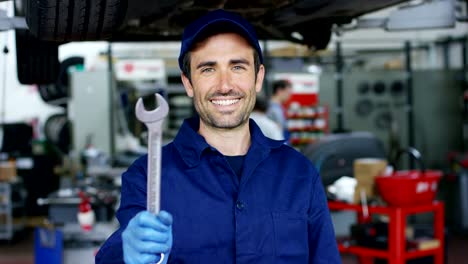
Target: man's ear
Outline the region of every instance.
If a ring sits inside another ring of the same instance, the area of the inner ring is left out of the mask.
[[[260,92],[262,88],[265,75],[265,69],[263,63],[261,66],[260,64],[259,70],[257,74],[256,82],[255,86],[257,94],[258,93]]]
[[[186,77],[184,73],[181,73],[181,79],[184,86],[186,92],[189,97],[193,97],[193,88],[191,83],[187,76]]]

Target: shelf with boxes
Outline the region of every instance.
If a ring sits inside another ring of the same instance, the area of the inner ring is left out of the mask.
[[[11,240],[13,237],[15,232],[23,229],[25,225],[24,211],[25,207],[25,191],[23,187],[21,179],[17,175],[17,166],[15,161],[0,161],[0,240]]]
[[[312,143],[317,140],[323,135],[329,132],[328,117],[328,107],[317,105],[302,105],[293,103],[288,106],[286,114],[288,130],[290,135],[290,143],[294,146],[300,146]]]
[[[11,198],[10,200],[11,195],[11,191],[10,184],[6,182],[0,182],[0,239],[5,239],[10,240],[13,235],[13,224],[12,209]]]
[[[19,197],[19,192],[22,192],[21,182],[17,181],[18,178],[15,177],[16,181],[8,182],[0,182],[0,240],[11,240],[16,232],[21,230],[25,227],[24,206],[24,197]]]
[[[288,101],[284,103],[285,113],[287,120],[287,129],[289,133],[289,143],[294,147],[300,150],[307,145],[314,142],[324,134],[328,133],[329,126],[328,123],[328,107],[319,105],[319,84],[320,70],[313,72],[275,72],[272,76],[275,81],[286,81],[290,83],[292,89]]]

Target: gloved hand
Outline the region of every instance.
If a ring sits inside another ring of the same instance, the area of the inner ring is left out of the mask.
[[[132,218],[122,234],[123,252],[124,260],[126,264],[153,263],[158,263],[161,257],[161,253],[165,254],[163,263],[167,263],[173,240],[172,235],[172,217],[167,211],[162,211],[156,216],[147,211],[142,211]]]

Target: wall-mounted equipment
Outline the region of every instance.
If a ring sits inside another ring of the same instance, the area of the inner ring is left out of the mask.
[[[375,127],[382,130],[386,130],[390,129],[394,118],[393,117],[390,111],[381,111],[375,118]]]
[[[358,101],[355,106],[355,111],[357,115],[358,116],[362,117],[366,117],[369,116],[374,109],[374,104],[372,100],[368,99],[362,99]]]
[[[380,81],[375,82],[373,86],[373,92],[377,95],[381,95],[385,93],[386,91],[386,86],[384,82],[379,80]]]
[[[404,94],[405,88],[405,84],[400,80],[396,80],[392,82],[390,86],[390,93],[395,96],[400,96]]]
[[[357,88],[358,93],[363,95],[368,93],[370,90],[370,86],[369,82],[365,81],[364,81],[360,83],[359,84]]]

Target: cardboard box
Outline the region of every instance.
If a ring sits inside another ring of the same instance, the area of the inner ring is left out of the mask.
[[[7,182],[13,180],[16,176],[17,175],[16,166],[14,162],[6,161],[2,162],[0,162],[0,181],[5,182]]]
[[[387,161],[382,159],[370,158],[361,158],[353,161],[354,178],[357,180],[357,184],[355,188],[354,199],[354,203],[359,204],[361,203],[361,191],[364,191],[367,200],[376,197],[375,177],[384,173],[386,169],[387,165]]]
[[[354,160],[353,166],[354,176],[358,182],[358,186],[359,184],[363,185],[373,183],[375,177],[385,172],[387,165],[387,161],[382,159],[368,158],[358,159]]]

